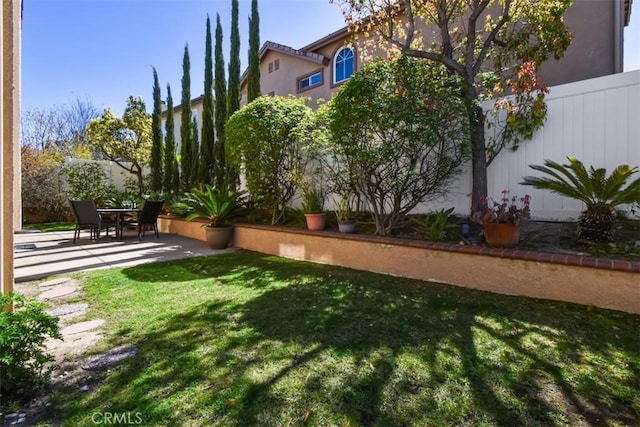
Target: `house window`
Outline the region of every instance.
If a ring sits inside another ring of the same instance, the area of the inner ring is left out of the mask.
[[[275,59],[274,62],[274,71],[277,71],[279,68],[279,59]]]
[[[274,68],[273,62],[269,62],[268,65],[268,73],[272,73]]]
[[[311,74],[298,79],[297,88],[298,86],[298,92],[303,91],[322,84],[322,74],[321,70],[315,72]]]
[[[333,72],[334,80],[333,84],[342,82],[350,78],[354,71],[354,50],[348,47],[344,47],[337,52],[334,58],[334,74]]]

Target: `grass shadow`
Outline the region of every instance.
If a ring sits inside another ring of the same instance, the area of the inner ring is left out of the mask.
[[[553,302],[497,295],[478,291],[289,260],[244,251],[237,253],[126,268],[109,280],[95,273],[104,283],[92,279],[87,292],[94,286],[103,289],[92,298],[111,314],[114,325],[108,337],[108,345],[139,344],[138,356],[104,377],[104,382],[86,397],[72,391],[60,401],[60,420],[83,420],[82,408],[100,408],[116,411],[141,411],[147,424],[246,425],[321,424],[358,425],[488,425],[633,424],[639,421],[640,404],[635,393],[640,377],[640,316]],[[134,298],[147,300],[127,312],[123,306]]]

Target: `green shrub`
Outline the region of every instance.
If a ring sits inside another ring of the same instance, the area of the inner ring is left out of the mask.
[[[94,200],[97,206],[106,206],[106,201],[113,196],[116,192],[115,186],[109,180],[108,176],[100,165],[96,163],[77,163],[64,166],[64,171],[69,189],[68,190],[68,198],[80,200]]]
[[[49,381],[50,367],[53,357],[45,352],[44,343],[47,337],[62,339],[56,319],[43,311],[43,304],[39,303],[17,294],[1,294],[0,299],[0,361],[0,394],[3,398],[8,397],[16,398],[27,397]],[[14,303],[14,311],[7,310]]]
[[[442,209],[428,213],[421,219],[414,219],[413,221],[417,228],[428,237],[431,241],[442,241],[446,239],[447,235],[447,231],[456,226],[450,222],[450,217],[453,212],[454,208],[451,208],[446,210]]]

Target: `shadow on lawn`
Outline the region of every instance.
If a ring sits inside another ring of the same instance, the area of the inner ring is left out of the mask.
[[[81,403],[86,407],[99,407],[108,400],[110,412],[144,410],[144,418],[175,423],[192,422],[258,425],[287,419],[296,423],[350,423],[360,425],[403,425],[421,422],[439,424],[549,425],[585,421],[591,424],[638,423],[638,413],[632,408],[633,396],[619,390],[634,389],[640,379],[637,353],[639,341],[633,332],[640,327],[639,317],[572,305],[498,295],[287,260],[245,252],[231,255],[181,261],[165,272],[164,282],[209,277],[218,288],[216,298],[167,317],[164,326],[139,336],[140,355],[109,375],[106,386]],[[126,269],[127,277],[151,281],[157,272],[151,264]],[[618,358],[627,364],[621,376],[602,371],[600,363]],[[172,407],[173,397],[183,392],[195,394],[186,407]],[[250,288],[256,294],[242,303],[233,299],[235,289]],[[631,321],[637,328],[620,327]]]
[[[597,424],[613,419],[628,423],[638,422],[637,414],[621,401],[615,402],[609,410],[599,400],[602,395],[579,392],[586,384],[570,384],[563,367],[544,359],[526,344],[528,336],[535,334],[557,345],[561,363],[582,362],[583,350],[594,352],[604,357],[612,357],[612,347],[633,354],[638,350],[638,339],[603,340],[612,332],[587,321],[584,308],[531,300],[505,297],[433,284],[419,285],[412,281],[372,275],[356,285],[337,271],[333,279],[317,283],[291,286],[263,294],[243,307],[243,319],[264,336],[284,342],[294,341],[312,350],[299,356],[268,382],[254,385],[247,397],[251,401],[269,399],[278,404],[272,388],[281,378],[302,367],[309,359],[326,350],[355,357],[355,366],[374,360],[371,374],[355,373],[339,379],[339,385],[332,390],[336,395],[333,411],[344,411],[346,416],[361,424],[400,425],[412,422],[411,414],[420,415],[441,411],[444,417],[433,419],[457,424],[464,421],[462,414],[446,414],[436,401],[437,397],[433,392],[447,383],[453,374],[469,385],[471,409],[484,414],[471,423],[478,423],[482,418],[498,425],[552,424],[569,411]],[[396,381],[392,377],[403,370],[398,359],[409,353],[422,358],[430,371],[426,382]],[[391,382],[392,395],[400,399],[417,394],[409,414],[380,406]],[[501,364],[483,354],[498,342],[507,348]],[[610,381],[610,373],[600,372],[594,364],[595,381]],[[640,366],[629,366],[634,374],[629,384],[633,388],[640,378]],[[242,413],[244,423],[258,422],[260,413]],[[507,402],[506,394],[522,402],[522,407],[514,407]],[[443,361],[442,352],[452,354],[454,361]],[[512,368],[509,364],[527,364],[526,369]],[[482,343],[482,333],[493,343]]]

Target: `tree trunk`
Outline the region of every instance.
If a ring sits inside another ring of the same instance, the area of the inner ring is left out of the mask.
[[[465,98],[467,102],[470,122],[470,126],[472,165],[472,190],[471,207],[470,212],[472,213],[480,209],[482,197],[486,197],[488,192],[487,179],[487,167],[485,137],[485,126],[484,128],[485,116],[482,107],[476,104],[477,100],[477,96],[475,96],[475,88],[465,92]]]

